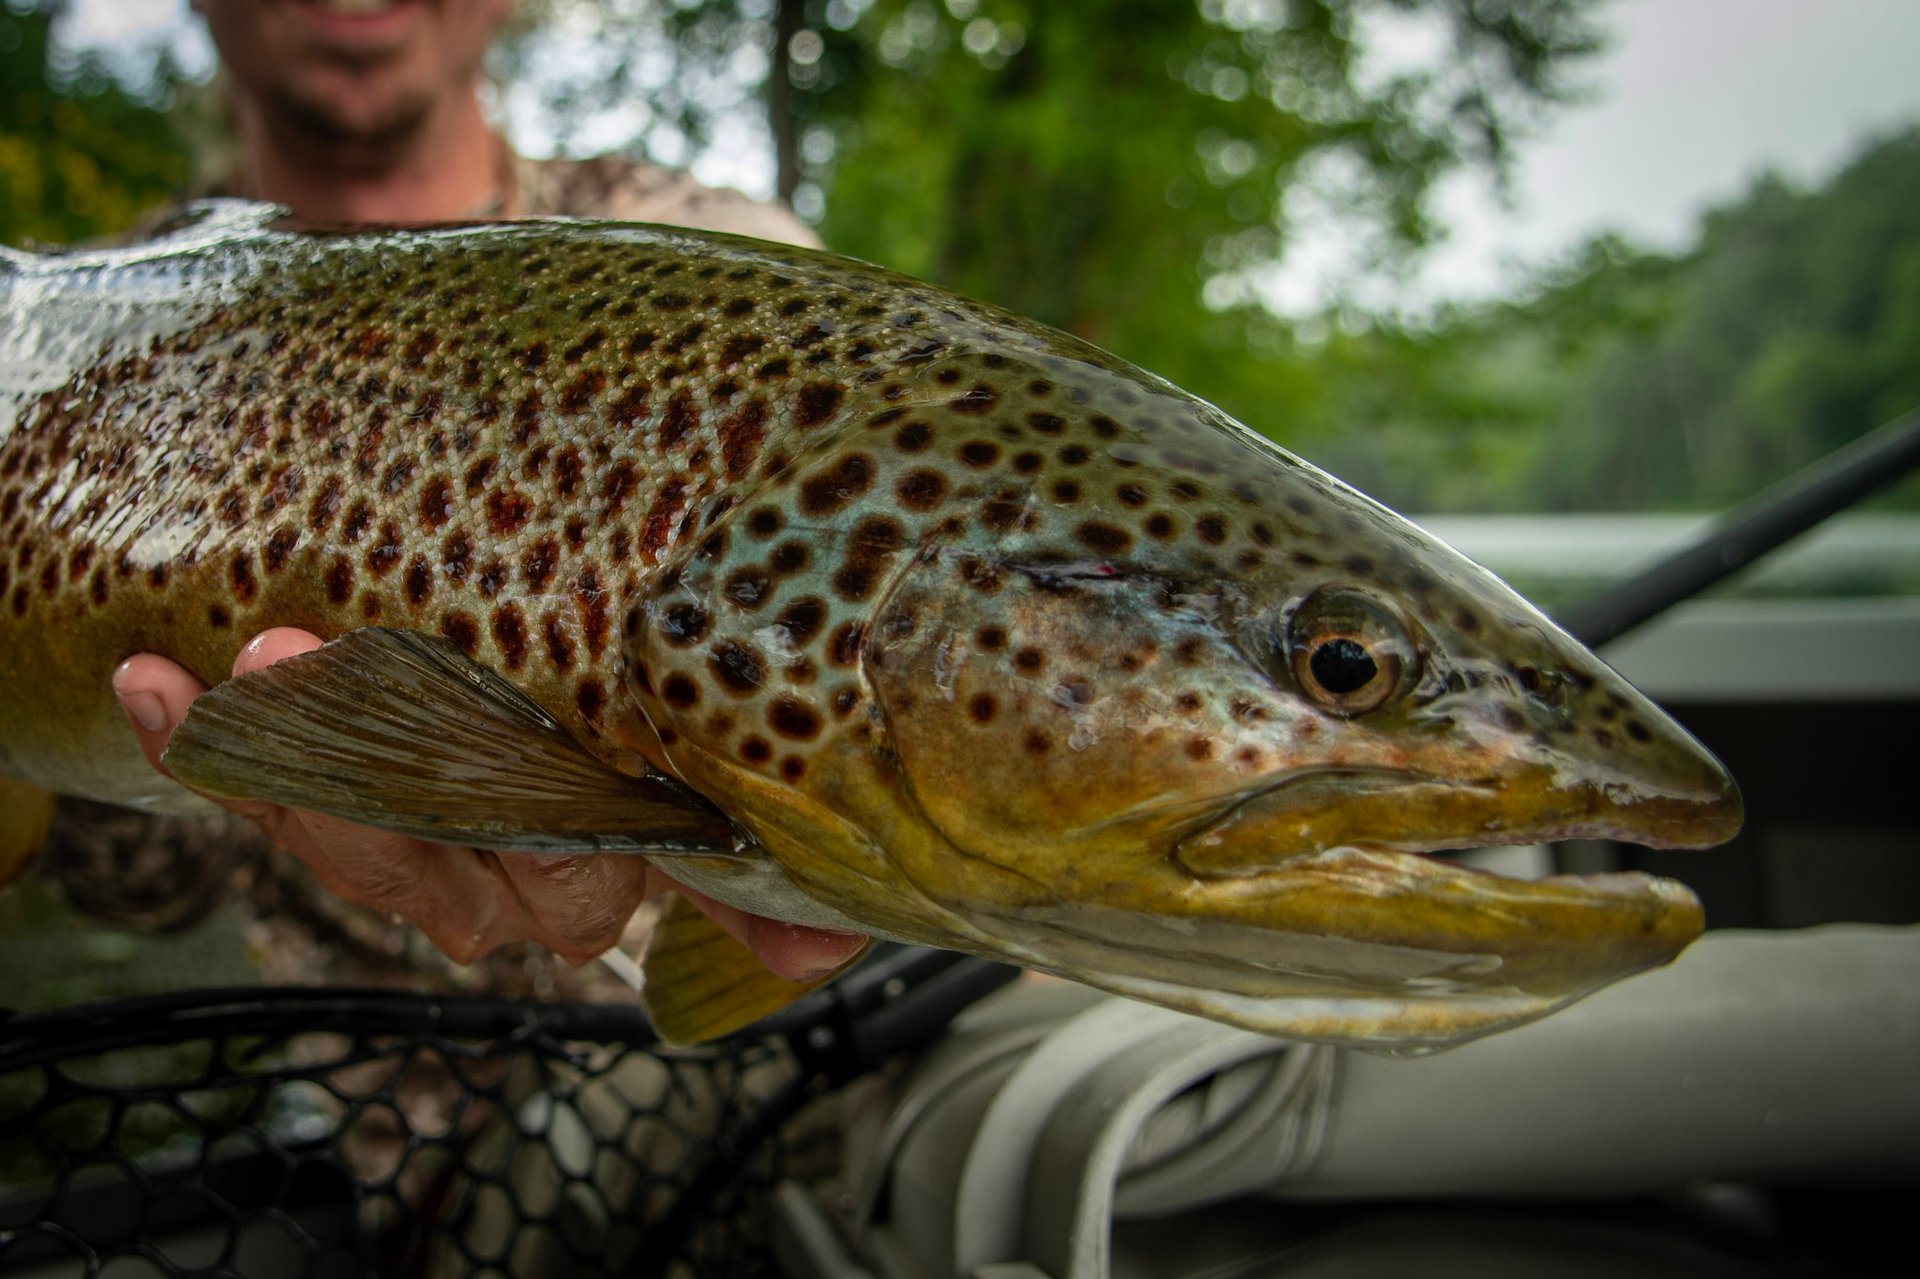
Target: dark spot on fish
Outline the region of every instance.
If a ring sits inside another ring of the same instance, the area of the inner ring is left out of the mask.
[[[669,399],[658,428],[658,444],[663,449],[670,449],[678,445],[697,425],[698,419],[691,396],[685,389],[675,392]]]
[[[762,686],[765,679],[765,666],[759,654],[752,649],[733,640],[726,640],[714,647],[711,653],[710,665],[716,679],[737,695],[748,695]]]
[[[1102,415],[1094,415],[1089,421],[1089,425],[1095,435],[1102,439],[1114,439],[1120,434],[1120,425],[1109,417]]]
[[[783,522],[778,511],[769,507],[759,507],[750,513],[747,519],[747,525],[749,532],[758,538],[765,539],[779,531]]]
[[[1212,740],[1204,737],[1189,738],[1185,745],[1185,752],[1188,758],[1197,762],[1203,762],[1212,758],[1215,751],[1215,746]]]
[[[1078,501],[1081,495],[1081,490],[1078,484],[1070,480],[1059,480],[1052,487],[1052,494],[1056,502],[1064,504],[1070,504]]]
[[[1086,521],[1076,529],[1076,537],[1083,545],[1100,554],[1111,555],[1123,553],[1131,546],[1132,538],[1126,531],[1114,525],[1099,521]]]
[[[210,625],[217,629],[225,629],[231,624],[231,619],[227,610],[219,604],[209,605],[208,616]]]
[[[686,647],[697,643],[705,637],[710,627],[710,617],[707,611],[697,603],[681,602],[668,607],[660,615],[659,633],[670,643],[680,647]]]
[[[441,633],[467,656],[472,656],[478,651],[478,631],[476,622],[472,617],[462,612],[451,612],[443,619],[441,625]]]
[[[1029,728],[1022,736],[1023,747],[1028,753],[1036,755],[1043,755],[1051,751],[1052,743],[1050,736],[1040,730]]]
[[[1090,453],[1083,445],[1071,444],[1060,449],[1057,456],[1063,465],[1074,466],[1085,463],[1090,458]]]
[[[609,469],[603,482],[601,495],[607,504],[606,509],[608,518],[617,518],[624,507],[626,500],[638,486],[638,474],[631,462],[621,461]],[[491,515],[491,498],[489,508]]]
[[[1645,743],[1651,740],[1652,734],[1645,724],[1637,719],[1629,718],[1624,723],[1624,729],[1632,740],[1639,743]]]
[[[655,556],[666,546],[674,531],[674,524],[685,501],[685,484],[679,479],[673,479],[664,484],[655,499],[642,528],[641,535],[641,549],[650,556]]]
[[[1201,490],[1198,485],[1189,480],[1181,479],[1175,481],[1169,485],[1169,491],[1175,498],[1185,501],[1190,501],[1200,496]]]
[[[894,441],[896,448],[901,451],[910,453],[922,451],[931,440],[931,429],[926,423],[916,421],[903,424],[895,434]]]
[[[1027,423],[1036,432],[1046,435],[1059,435],[1065,430],[1065,420],[1053,413],[1033,412],[1027,415]]]
[[[979,518],[983,527],[992,532],[1001,533],[1008,532],[1017,526],[1025,513],[1025,503],[1014,496],[1004,492],[990,499],[981,507]]]
[[[661,686],[661,695],[668,704],[683,710],[695,707],[699,700],[699,689],[695,681],[680,673],[675,673],[666,677]]]
[[[579,451],[568,447],[555,458],[554,475],[556,490],[561,497],[572,497],[576,492],[585,472]]]
[[[258,592],[250,554],[243,552],[233,555],[230,567],[230,578],[233,597],[242,604],[250,603]]]
[[[872,483],[873,465],[864,455],[855,454],[840,461],[836,466],[816,472],[801,484],[799,499],[801,509],[810,516],[823,516],[836,512],[866,492]]]
[[[915,511],[924,512],[936,508],[944,498],[948,481],[938,472],[927,468],[911,472],[902,478],[896,487],[896,495],[901,505]]]
[[[809,552],[805,543],[797,540],[788,540],[775,549],[770,558],[770,564],[775,571],[784,575],[795,573],[805,568],[809,559]]]
[[[843,718],[850,714],[857,706],[861,696],[858,690],[852,687],[842,687],[833,695],[832,708],[837,717]]]
[[[1206,659],[1208,652],[1208,645],[1203,638],[1196,636],[1188,636],[1179,641],[1173,651],[1173,656],[1181,665],[1197,665]]]
[[[416,555],[410,562],[406,575],[405,586],[409,601],[417,607],[423,605],[431,593],[432,587],[432,569],[425,557]]]
[[[771,745],[763,738],[756,736],[748,736],[741,744],[740,751],[742,758],[753,764],[765,764],[771,760],[773,753]]]
[[[435,531],[444,526],[454,510],[454,500],[450,483],[446,477],[435,475],[423,488],[419,502],[419,508],[421,519],[427,528]]]
[[[866,599],[874,590],[876,573],[873,565],[869,561],[860,560],[847,563],[835,573],[832,582],[835,593],[845,600],[858,601]]]
[[[749,611],[759,608],[772,589],[771,579],[767,572],[757,567],[749,566],[734,571],[728,578],[723,589],[725,595],[736,606]]]
[[[797,782],[804,776],[806,769],[806,763],[797,756],[788,756],[782,762],[780,771],[783,779],[791,784]]]
[[[828,612],[825,602],[817,597],[809,596],[791,603],[782,612],[776,621],[784,628],[795,645],[804,645],[817,636],[826,619]]]
[[[505,602],[494,609],[491,620],[492,635],[504,658],[508,669],[517,670],[524,665],[527,654],[527,633],[522,615],[517,605]]]
[[[326,571],[324,579],[329,600],[336,604],[345,604],[351,597],[355,579],[352,567],[345,557],[336,557]]]
[[[828,658],[834,665],[851,666],[857,661],[865,641],[865,628],[857,622],[847,622],[838,627],[831,636],[828,647]]]
[[[544,591],[556,568],[559,552],[557,542],[551,537],[545,537],[523,552],[521,563],[523,578],[532,592],[537,593]]]
[[[821,723],[816,712],[805,703],[797,699],[783,696],[775,699],[769,707],[767,714],[769,724],[778,735],[794,740],[811,740],[819,735]]]
[[[960,562],[959,571],[963,582],[971,588],[984,594],[993,594],[1001,588],[1002,580],[1000,570],[994,565],[977,557],[970,557]]]
[[[1014,656],[1014,666],[1024,674],[1031,675],[1039,673],[1045,666],[1046,659],[1044,653],[1037,647],[1028,646],[1021,649]]]
[[[267,573],[274,574],[284,567],[299,539],[299,535],[295,530],[283,526],[275,530],[268,540],[263,550],[263,565]]]
[[[993,465],[1000,456],[999,446],[991,442],[982,440],[973,440],[963,445],[959,452],[960,459],[969,466],[976,468],[985,468]]]
[[[1219,545],[1225,540],[1226,534],[1225,521],[1216,514],[1208,514],[1197,519],[1194,524],[1194,531],[1200,540],[1211,545]]]
[[[957,413],[973,415],[983,414],[991,410],[998,401],[998,397],[990,387],[984,384],[976,384],[973,388],[949,400],[949,409]]]
[[[1006,630],[998,626],[984,626],[977,631],[975,637],[976,644],[982,649],[988,651],[997,651],[1005,647],[1007,640]]]
[[[728,477],[737,479],[748,471],[766,437],[768,412],[765,401],[756,398],[748,401],[721,422],[719,429],[723,464]]]
[[[1370,558],[1360,555],[1348,556],[1344,563],[1347,571],[1357,576],[1371,576],[1375,571],[1375,564]]]
[[[498,466],[498,458],[492,454],[484,454],[471,464],[464,477],[466,491],[469,496],[476,496],[485,489],[488,482]]]
[[[590,723],[598,721],[605,703],[605,692],[600,682],[596,679],[585,679],[579,686],[576,692],[576,705],[582,717]]]
[[[589,563],[578,574],[573,592],[582,621],[582,630],[591,657],[598,657],[605,647],[609,627],[607,593],[602,585],[598,569]]]
[[[796,394],[793,411],[795,424],[802,428],[813,428],[829,420],[838,410],[845,395],[840,386],[830,384],[809,384],[801,387]]]
[[[994,718],[998,708],[996,700],[991,694],[983,692],[974,696],[969,702],[969,714],[976,723],[987,724]]]
[[[389,496],[397,495],[408,486],[417,470],[417,464],[409,459],[402,459],[390,465],[382,482],[382,490]]]
[[[574,660],[574,649],[570,639],[556,617],[549,612],[543,620],[543,635],[549,656],[554,666],[561,671],[569,670]]]

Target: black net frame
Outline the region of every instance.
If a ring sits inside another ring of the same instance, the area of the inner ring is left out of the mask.
[[[689,1050],[662,1047],[638,1009],[339,989],[219,989],[103,1003],[0,1020],[0,1274],[45,1265],[73,1275],[135,1275],[746,1276],[773,1274],[766,1203],[793,1140],[788,1128],[807,1104],[937,1033],[958,1009],[1013,977],[1013,970],[940,952],[888,946],[848,977],[737,1037]]]

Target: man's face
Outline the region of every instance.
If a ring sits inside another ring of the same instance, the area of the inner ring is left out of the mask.
[[[238,88],[279,126],[293,128],[323,141],[380,141],[402,136],[418,126],[446,95],[469,92],[491,37],[508,14],[512,0],[195,0]]]

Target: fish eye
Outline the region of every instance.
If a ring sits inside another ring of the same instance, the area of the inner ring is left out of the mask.
[[[1385,603],[1360,591],[1335,587],[1314,592],[1295,611],[1288,625],[1288,649],[1292,673],[1300,689],[1323,710],[1345,717],[1357,716],[1376,709],[1403,688],[1418,659],[1406,627]]]

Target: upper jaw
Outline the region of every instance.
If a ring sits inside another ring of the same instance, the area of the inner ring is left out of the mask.
[[[1293,770],[1267,782],[1175,841],[1173,857],[1188,873],[1208,878],[1258,875],[1335,848],[1368,848],[1382,853],[1423,854],[1461,848],[1582,838],[1610,839],[1656,847],[1705,847],[1724,842],[1740,829],[1741,799],[1730,778],[1719,772],[1720,785],[1660,789],[1627,781],[1581,777],[1548,765],[1526,762],[1467,779],[1409,768],[1322,766]]]

